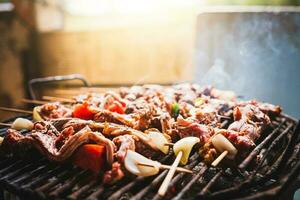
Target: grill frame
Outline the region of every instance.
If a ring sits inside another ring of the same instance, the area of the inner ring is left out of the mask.
[[[226,189],[218,190],[214,190],[218,181],[226,176],[229,170],[232,174],[232,170],[218,168],[215,174],[207,182],[203,177],[213,169],[199,161],[199,156],[194,152],[189,163],[186,167],[195,171],[195,175],[191,176],[186,174],[180,173],[175,175],[169,187],[169,191],[179,190],[175,197],[172,192],[167,194],[166,198],[175,200],[180,199],[202,198],[209,199],[239,198],[248,199],[272,199],[277,195],[286,197],[291,195],[297,187],[300,187],[300,181],[299,176],[294,180],[295,175],[299,174],[300,168],[300,163],[299,159],[300,153],[300,130],[299,121],[287,115],[283,114],[277,120],[278,124],[282,123],[282,128],[276,126],[278,130],[264,137],[257,146],[256,150],[252,150],[244,161],[253,158],[265,151],[265,157],[261,162],[262,166],[274,148],[281,144],[286,144],[281,152],[281,157],[274,162],[274,166],[267,169],[266,176],[261,177],[257,175],[261,173],[261,166],[257,165],[253,170],[234,170],[237,175],[245,178],[241,184]],[[158,176],[152,177],[139,177],[131,180],[126,179],[112,186],[108,187],[101,184],[98,177],[89,172],[67,164],[63,165],[52,163],[43,158],[37,154],[37,158],[29,159],[22,159],[15,157],[5,159],[4,161],[0,155],[0,199],[9,197],[8,192],[17,196],[23,199],[59,199],[63,198],[74,199],[82,198],[91,199],[103,198],[112,200],[115,199],[142,199],[160,199],[156,192],[165,175],[167,174],[167,170],[162,171]],[[203,187],[199,188],[197,193],[191,198],[187,193],[191,193],[193,187],[199,183],[201,179]],[[241,191],[259,188],[253,187],[257,184],[262,186],[261,190],[251,192],[246,196],[241,196]],[[168,164],[175,159],[171,153],[160,162]],[[279,181],[279,185],[274,182],[269,185],[264,184],[273,179]],[[0,128],[0,136],[4,135],[7,128]],[[248,160],[246,164],[242,169],[248,169]],[[227,125],[229,121],[224,121],[223,126]],[[282,130],[283,127],[291,127],[287,129]],[[27,181],[33,177],[34,181]],[[6,121],[11,122],[15,118]],[[28,169],[32,169],[28,175]],[[30,119],[30,116],[22,116],[25,117]],[[292,167],[287,169],[290,164]],[[186,186],[182,186],[185,182]],[[132,192],[133,196],[129,196]]]

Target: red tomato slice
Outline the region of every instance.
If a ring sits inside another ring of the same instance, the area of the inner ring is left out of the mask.
[[[126,104],[124,103],[125,106],[124,107],[122,103],[118,101],[114,101],[111,105],[109,105],[107,109],[112,112],[115,112],[120,114],[124,114],[125,112],[125,110]]]
[[[87,144],[82,146],[77,150],[73,156],[73,163],[77,166],[81,168],[93,171],[93,172],[98,173],[102,171],[106,162],[106,151],[105,146],[101,145],[93,144]]]
[[[93,119],[94,115],[94,113],[89,107],[88,103],[84,102],[86,103],[80,104],[78,104],[75,106],[72,115],[73,113],[73,117],[87,120]]]

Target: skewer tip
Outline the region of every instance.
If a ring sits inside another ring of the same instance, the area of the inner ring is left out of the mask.
[[[214,167],[216,167],[226,156],[229,152],[226,150],[224,151],[213,161],[211,165]]]

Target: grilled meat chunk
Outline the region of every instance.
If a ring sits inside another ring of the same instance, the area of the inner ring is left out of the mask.
[[[115,150],[115,146],[113,142],[105,137],[99,132],[93,132],[87,125],[76,133],[72,127],[65,128],[59,135],[56,134],[57,130],[52,127],[50,123],[46,123],[44,128],[42,129],[33,130],[31,133],[25,136],[18,132],[13,130],[8,130],[7,134],[4,139],[3,144],[1,148],[8,152],[12,152],[17,149],[21,149],[24,145],[34,147],[50,160],[59,162],[67,160],[79,146],[88,143],[94,143],[101,144],[106,146],[107,154],[107,160],[110,165],[113,161],[113,154]],[[41,128],[41,124],[38,124],[37,127]],[[63,135],[60,134],[63,133]]]
[[[118,136],[113,139],[113,142],[118,146],[118,150],[115,154],[115,156],[118,160],[118,161],[122,163],[123,162],[126,155],[127,150],[130,150],[135,151],[136,146],[135,145],[135,141],[134,136],[130,135],[120,135],[122,136]]]
[[[118,162],[114,162],[112,165],[112,166],[111,170],[106,171],[104,174],[103,178],[103,182],[106,184],[112,184],[116,182],[124,177],[124,173],[122,169],[121,164]]]
[[[63,105],[58,102],[53,102],[55,103],[47,103],[39,107],[39,113],[42,117],[45,120],[61,118],[71,117],[72,115],[72,110]]]

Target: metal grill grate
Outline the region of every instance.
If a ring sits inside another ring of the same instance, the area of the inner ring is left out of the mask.
[[[246,199],[267,198],[274,198],[274,195],[284,195],[292,193],[295,188],[299,185],[300,158],[299,127],[298,121],[285,115],[283,115],[272,121],[273,127],[265,131],[255,149],[243,160],[235,164],[230,168],[214,168],[204,165],[196,152],[191,156],[190,161],[186,168],[191,169],[196,173],[190,174],[178,173],[172,180],[167,194],[165,198],[175,200],[200,198],[211,199],[242,198]],[[38,154],[31,154],[25,158],[9,157],[11,158],[0,157],[0,185],[3,191],[7,191],[21,198],[36,199],[43,199],[47,198],[60,199],[76,199],[80,198],[89,199],[161,199],[156,193],[168,170],[163,171],[155,177],[138,177],[134,179],[125,179],[111,186],[106,186],[101,183],[101,178],[88,171],[85,171],[68,164],[60,165],[48,161]],[[169,164],[175,159],[171,153],[160,162]],[[4,136],[6,129],[0,129],[0,136]],[[228,121],[224,121],[223,126],[227,127]]]

